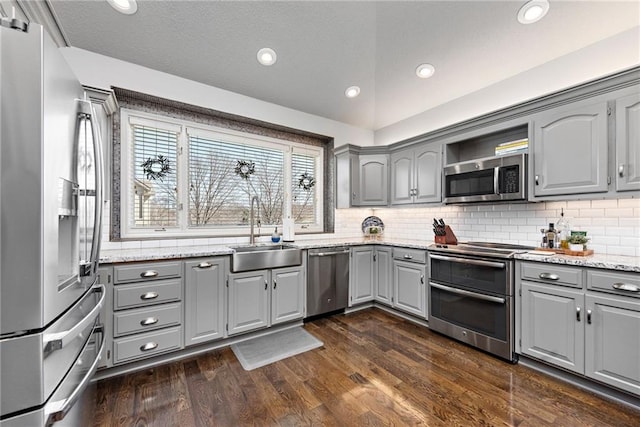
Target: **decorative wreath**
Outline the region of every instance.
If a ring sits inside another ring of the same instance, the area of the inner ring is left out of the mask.
[[[300,178],[298,184],[299,187],[302,188],[307,191],[311,190],[314,187],[315,183],[315,178],[307,173],[306,172],[302,174],[301,173]]]
[[[165,176],[170,172],[171,168],[169,159],[165,156],[161,155],[157,155],[155,158],[149,158],[141,164],[143,171],[146,175],[147,179],[152,180],[158,180],[162,181]]]
[[[244,179],[248,179],[251,175],[255,173],[255,163],[248,161],[238,160],[236,166],[234,170],[237,175]]]

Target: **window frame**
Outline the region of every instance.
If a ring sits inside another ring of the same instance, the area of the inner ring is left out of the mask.
[[[325,176],[328,172],[325,168],[325,151],[322,147],[253,134],[172,117],[125,108],[121,108],[120,115],[121,160],[120,171],[120,237],[124,239],[133,238],[210,238],[233,237],[249,235],[249,225],[245,226],[204,225],[193,226],[189,224],[189,195],[188,191],[189,173],[189,135],[198,136],[219,141],[254,145],[283,151],[284,160],[283,186],[284,198],[283,216],[292,216],[292,197],[291,190],[293,183],[291,157],[293,153],[315,156],[316,179],[315,190],[316,194],[315,201],[315,224],[296,224],[295,229],[296,233],[313,233],[324,232],[324,188]],[[132,220],[133,164],[133,135],[132,128],[135,124],[153,127],[160,129],[178,132],[177,175],[178,201],[178,226],[159,229],[152,227],[137,227]],[[261,235],[270,235],[274,226],[281,229],[282,223],[277,224],[261,224]]]

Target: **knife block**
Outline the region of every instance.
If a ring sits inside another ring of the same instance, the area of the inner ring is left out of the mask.
[[[446,225],[445,228],[445,235],[443,236],[434,236],[435,240],[435,243],[440,244],[455,245],[458,243],[457,239],[450,226]]]

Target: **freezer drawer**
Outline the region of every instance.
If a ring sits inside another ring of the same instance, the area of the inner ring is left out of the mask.
[[[180,327],[176,327],[122,338],[114,339],[114,364],[127,362],[172,350],[180,349],[182,340]]]
[[[175,279],[171,280],[167,280],[150,283],[123,285],[114,286],[114,310],[146,306],[169,302],[176,302],[181,300],[182,290],[182,279]]]
[[[114,313],[113,336],[118,337],[135,333],[144,332],[181,324],[181,303],[173,303],[149,308],[135,309]]]

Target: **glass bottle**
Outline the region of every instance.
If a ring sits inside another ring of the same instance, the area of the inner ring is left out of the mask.
[[[561,215],[559,219],[556,224],[556,228],[559,242],[559,246],[564,249],[568,249],[568,242],[567,240],[570,235],[571,229],[569,221],[565,218],[563,208],[561,208]]]
[[[547,244],[548,248],[555,248],[556,246],[557,233],[554,227],[554,223],[549,223],[549,227],[546,234],[547,238]]]

